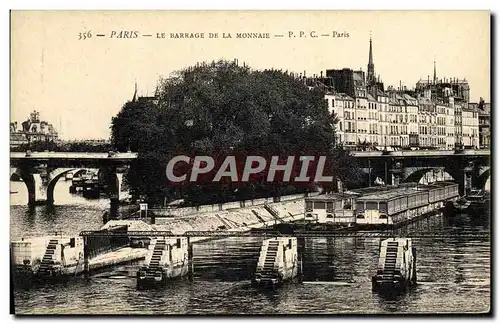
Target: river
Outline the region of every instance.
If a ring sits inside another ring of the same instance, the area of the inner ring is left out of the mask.
[[[413,289],[398,296],[384,296],[371,292],[371,278],[377,265],[379,238],[321,238],[307,239],[304,260],[304,282],[291,283],[270,292],[250,287],[250,278],[255,267],[261,241],[259,238],[231,238],[194,244],[195,277],[192,282],[185,280],[175,281],[160,289],[138,290],[135,283],[137,264],[123,265],[91,276],[89,280],[77,278],[66,283],[52,284],[39,284],[27,287],[14,287],[15,314],[269,314],[328,314],[409,313],[476,313],[490,311],[490,239],[466,238],[460,235],[460,231],[489,232],[489,224],[475,221],[466,215],[461,215],[452,221],[438,215],[413,226],[419,231],[447,234],[441,238],[414,238],[413,243],[417,250],[418,285]],[[42,235],[56,230],[75,235],[81,230],[96,229],[102,226],[102,214],[110,206],[106,200],[89,200],[68,193],[69,183],[61,180],[55,188],[56,205],[52,207],[40,206],[31,209],[26,206],[27,193],[23,183],[11,182],[11,204],[11,237]]]

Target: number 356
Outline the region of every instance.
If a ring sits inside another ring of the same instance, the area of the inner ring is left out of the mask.
[[[92,37],[91,31],[86,31],[88,32],[80,32],[79,35],[79,40],[85,40]]]

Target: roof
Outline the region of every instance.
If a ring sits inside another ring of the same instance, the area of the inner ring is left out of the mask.
[[[355,100],[351,97],[344,93],[338,93],[330,92],[325,95],[327,96],[334,96],[336,98],[343,100],[353,101]]]
[[[376,100],[372,95],[368,93],[367,96],[368,100],[371,101],[376,101]]]
[[[373,193],[359,197],[358,200],[389,200],[395,198],[407,196],[410,193],[411,189],[405,188],[396,188],[398,189],[394,189],[380,192],[376,193]]]
[[[340,200],[348,198],[352,198],[358,196],[358,195],[351,193],[330,193],[326,194],[323,194],[312,197],[307,197],[304,199],[313,201],[316,200],[320,201],[327,200]]]
[[[392,97],[389,97],[389,104],[398,105],[399,105],[399,101],[396,99]]]

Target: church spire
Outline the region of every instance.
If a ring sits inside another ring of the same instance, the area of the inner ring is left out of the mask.
[[[433,82],[436,83],[437,83],[436,66],[436,61],[434,61],[434,67]]]
[[[372,41],[371,33],[370,31],[369,50],[369,59],[367,69],[367,81],[368,85],[372,85],[376,82],[376,78],[375,74],[373,58]]]
[[[132,102],[136,102],[137,100],[137,90],[138,92],[137,87],[137,81],[135,81],[135,89],[133,97]]]

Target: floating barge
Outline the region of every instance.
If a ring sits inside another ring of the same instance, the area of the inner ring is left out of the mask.
[[[252,280],[252,284],[260,286],[275,286],[280,285],[297,277],[299,268],[298,252],[297,247],[297,238],[281,237],[280,238],[276,238],[264,240],[261,247],[255,274]]]
[[[68,277],[73,277],[81,274],[116,265],[145,259],[148,252],[147,247],[134,247],[133,240],[125,235],[121,237],[99,237],[87,243],[86,248],[84,238],[77,236],[55,235],[40,236],[11,241],[11,255],[14,277],[18,280],[45,280]],[[128,226],[111,226],[108,222],[98,233],[126,233]]]
[[[141,288],[149,286],[157,286],[166,284],[169,279],[180,278],[188,274],[190,264],[188,254],[189,244],[188,239],[184,237],[174,238],[159,237],[151,241],[144,264],[137,273],[137,286]]]
[[[401,238],[390,238],[381,242],[379,250],[379,258],[377,272],[372,278],[372,289],[376,291],[400,291],[415,285],[417,281],[416,260],[416,250],[412,245],[411,239]]]
[[[471,215],[487,215],[490,210],[490,204],[491,202],[489,194],[484,190],[472,190],[469,194],[463,197],[458,200],[453,202],[453,206],[454,212],[459,213],[463,213]]]
[[[431,185],[404,184],[392,187],[376,187],[354,190],[340,194],[327,194],[306,198],[304,218],[306,222],[320,224],[332,224],[365,229],[381,228],[408,223],[422,216],[439,212],[444,209],[446,203],[455,201],[459,199],[458,184],[447,182],[437,182]]]

